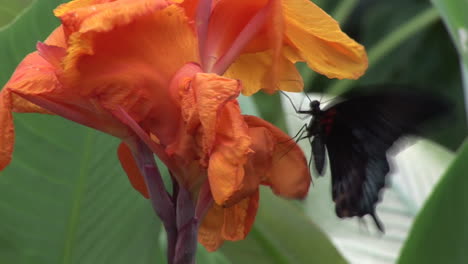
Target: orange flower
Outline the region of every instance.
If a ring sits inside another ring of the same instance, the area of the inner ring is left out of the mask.
[[[341,31],[337,22],[326,13],[309,0],[219,0],[212,4],[210,0],[185,0],[182,5],[191,18],[196,21],[197,30],[199,34],[200,52],[204,70],[223,74],[227,69],[226,76],[242,80],[244,84],[243,94],[250,95],[262,89],[270,93],[279,90],[298,92],[303,90],[303,80],[293,64],[299,61],[307,62],[308,66],[317,72],[325,75],[330,78],[345,78],[356,79],[360,77],[367,68],[367,57],[364,48]]]
[[[304,60],[317,71],[337,78],[357,78],[367,65],[364,49],[341,32],[335,22],[314,5],[305,0],[217,1],[212,6],[211,1],[127,0],[76,0],[58,7],[54,12],[63,22],[45,42],[37,44],[37,50],[26,57],[0,93],[0,170],[11,161],[14,137],[12,112],[34,112],[60,115],[75,122],[97,129],[122,139],[118,151],[119,159],[133,186],[145,196],[151,198],[155,210],[162,219],[168,233],[169,252],[173,252],[178,238],[184,239],[193,224],[192,220],[201,221],[198,239],[208,250],[216,250],[224,240],[237,240],[245,238],[253,223],[258,206],[258,189],[260,184],[269,186],[278,195],[289,198],[304,198],[310,185],[310,175],[305,157],[298,146],[289,144],[290,138],[276,127],[256,117],[242,115],[236,98],[240,93],[251,94],[263,88],[270,92],[279,89],[298,91],[302,90],[302,81],[294,66],[295,61]],[[180,191],[170,198],[161,184],[155,183],[155,177],[159,177],[152,154],[156,154],[166,164]],[[310,12],[303,18],[301,8]],[[173,259],[173,253],[169,253],[169,260]],[[178,215],[186,216],[182,221]]]

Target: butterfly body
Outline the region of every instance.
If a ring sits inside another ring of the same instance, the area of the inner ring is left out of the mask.
[[[319,101],[311,101],[309,110],[297,110],[301,114],[310,114],[312,118],[306,127],[306,135],[300,138],[308,138],[311,146],[314,163],[318,175],[323,175],[327,152],[329,159],[332,181],[332,197],[335,204],[335,210],[338,217],[362,217],[366,215],[372,216],[378,229],[383,231],[383,226],[378,219],[375,211],[381,195],[381,191],[386,185],[386,177],[391,168],[389,164],[387,155],[396,141],[404,135],[416,133],[421,124],[445,112],[448,108],[445,103],[430,96],[406,93],[384,93],[376,95],[358,96],[328,106],[321,110]]]

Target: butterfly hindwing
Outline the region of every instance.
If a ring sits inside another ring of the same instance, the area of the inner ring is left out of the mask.
[[[380,192],[386,184],[386,176],[391,169],[387,159],[387,153],[397,139],[406,134],[415,133],[421,124],[446,111],[447,107],[441,102],[433,97],[409,94],[397,94],[393,93],[357,97],[338,103],[325,109],[319,120],[323,127],[322,132],[315,136],[323,139],[328,150],[332,179],[332,194],[336,208],[336,212],[339,217],[363,216],[367,214],[371,215],[374,219],[378,228],[384,230],[375,214],[375,207],[380,198]],[[333,116],[332,122],[323,120],[328,116]]]

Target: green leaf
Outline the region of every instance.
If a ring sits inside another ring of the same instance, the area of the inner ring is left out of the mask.
[[[12,21],[22,10],[31,4],[32,0],[18,0],[14,1],[8,0],[0,0],[0,28],[6,25]]]
[[[468,221],[468,193],[466,189],[468,185],[468,178],[466,174],[468,170],[468,140],[466,140],[460,149],[454,162],[447,171],[416,220],[408,239],[403,249],[398,263],[402,264],[409,263],[446,263],[457,264],[468,263],[468,253],[465,246],[468,245],[468,228],[466,224]]]
[[[116,157],[116,150],[118,140],[101,133],[52,116],[32,114],[23,114],[21,119],[16,118],[17,139],[13,162],[0,176],[0,216],[2,220],[0,227],[0,263],[129,263],[137,259],[139,263],[153,263],[156,258],[157,236],[160,226],[147,200],[141,197],[130,185]]]
[[[33,114],[15,114],[16,136],[16,145],[12,164],[0,174],[0,216],[2,220],[0,227],[0,263],[35,263],[39,264],[72,263],[133,263],[153,263],[157,260],[164,261],[163,253],[159,250],[157,237],[160,229],[160,224],[153,212],[149,202],[143,198],[131,187],[116,157],[117,140],[101,133],[75,124],[58,117]],[[49,0],[41,0],[35,2],[14,24],[0,31],[0,83],[5,83],[21,59],[34,49],[36,41],[44,39],[58,23],[51,10],[63,1]]]
[[[451,36],[454,43],[457,48],[460,58],[460,62],[462,70],[464,84],[465,96],[465,104],[468,105],[468,78],[467,74],[468,68],[468,18],[465,11],[468,4],[468,0],[432,0],[432,2],[439,12]]]
[[[298,206],[291,202],[277,197],[271,193],[271,191],[264,188],[261,192],[260,208],[254,225],[246,240],[235,242],[228,242],[220,249],[232,263],[252,263],[253,260],[256,264],[288,263],[337,263],[346,263],[346,262],[323,232],[314,224],[310,220]]]
[[[0,84],[4,84],[9,78],[18,64],[24,57],[28,53],[34,51],[37,41],[43,41],[52,31],[55,27],[59,25],[59,20],[53,15],[52,10],[66,0],[37,0],[23,13],[17,19],[14,23],[9,25],[8,27],[0,28]]]

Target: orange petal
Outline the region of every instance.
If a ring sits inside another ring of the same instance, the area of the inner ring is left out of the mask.
[[[331,78],[337,78],[341,79],[345,78],[356,79],[362,75],[368,66],[366,53],[364,47],[350,38],[342,32],[337,22],[321,9],[309,0],[282,0],[283,6],[286,29],[286,36],[291,43],[298,51],[298,55],[302,57],[312,69]]]
[[[247,54],[242,54],[228,69],[225,75],[228,77],[238,79],[242,81],[243,85],[242,93],[248,96],[258,92],[261,88],[270,93],[276,90],[281,90],[293,92],[298,92],[303,90],[303,81],[301,76],[297,70],[294,64],[290,59],[286,59],[289,49],[284,49],[282,57],[281,55],[276,62],[277,73],[276,82],[272,88],[271,81],[272,83],[271,69],[273,62],[272,51]]]
[[[189,89],[185,89],[182,101],[183,114],[189,126],[196,130],[188,133],[200,133],[202,150],[201,157],[201,163],[208,167],[208,176],[213,196],[216,203],[223,205],[234,202],[232,198],[240,199],[250,194],[251,190],[243,189],[244,165],[251,151],[249,147],[251,143],[248,133],[248,129],[241,115],[239,106],[235,99],[239,94],[241,87],[238,81],[222,77],[214,74],[197,73],[194,78]]]
[[[223,205],[229,205],[236,202],[244,197],[251,194],[252,190],[251,186],[245,185],[245,180],[244,166],[251,151],[250,147],[251,141],[248,135],[248,128],[241,115],[237,102],[228,102],[220,114],[215,146],[210,157],[208,172],[208,176],[213,197],[216,203]]]
[[[259,197],[259,193],[258,189],[251,196],[244,199],[231,207],[224,209],[224,223],[222,231],[222,236],[224,240],[228,240],[235,241],[245,239],[251,228],[254,222],[255,218],[258,208]]]
[[[198,232],[198,241],[210,252],[218,249],[225,240],[235,241],[244,239],[250,231],[255,219],[258,208],[259,196],[258,188],[251,196],[246,198],[229,208],[224,208],[214,203],[203,219]]]
[[[256,184],[257,189],[260,182],[265,181],[268,174],[272,166],[272,159],[276,142],[271,132],[267,128],[263,127],[249,127],[249,136],[251,137],[252,143],[251,148],[254,153],[250,155],[248,160],[245,166],[245,178],[251,180],[243,183],[248,186]]]
[[[147,187],[144,178],[141,173],[137,165],[132,153],[130,149],[126,144],[122,142],[118,148],[118,156],[123,169],[124,169],[133,187],[142,194],[145,198],[149,199],[149,195]]]
[[[62,18],[65,24],[72,26],[75,21],[79,24],[79,31],[72,33],[70,37],[68,52],[64,62],[64,72],[61,80],[69,90],[78,91],[82,97],[98,97],[101,104],[107,109],[115,109],[120,106],[138,122],[146,120],[142,126],[158,137],[164,146],[173,142],[179,128],[180,109],[173,100],[169,89],[170,81],[176,71],[188,62],[198,60],[198,50],[196,38],[185,16],[184,11],[181,7],[174,5],[166,6],[162,1],[140,0],[138,1],[118,1],[97,6],[97,9],[89,14],[81,10],[65,14]]]
[[[18,66],[10,79],[5,86],[4,89],[8,89],[13,92],[17,92],[21,94],[36,95],[43,95],[52,93],[55,90],[60,87],[60,84],[55,73],[55,68],[48,62],[40,56],[38,52],[33,52],[26,56]],[[50,112],[12,93],[13,102],[12,100],[12,110],[15,112],[50,113]]]
[[[209,252],[214,251],[220,247],[224,241],[221,234],[224,222],[224,209],[218,205],[214,204],[208,211],[203,219],[198,231],[198,239],[199,243],[203,245]]]
[[[12,104],[11,93],[5,89],[0,92],[0,171],[4,169],[11,161],[13,151],[14,143],[14,128],[12,112]]]
[[[59,26],[54,30],[44,42],[45,44],[61,47],[67,47],[67,42],[64,31],[63,26]]]
[[[264,127],[270,132],[274,139],[274,147],[271,166],[264,183],[270,186],[275,194],[288,198],[304,198],[308,192],[311,180],[309,168],[303,152],[299,146],[289,136],[273,125],[255,116],[243,116],[249,127]]]
[[[205,154],[210,154],[212,150],[214,142],[217,136],[218,122],[222,122],[222,120],[219,116],[226,103],[234,99],[238,96],[241,89],[240,83],[236,80],[230,79],[213,74],[200,73],[195,75],[195,77],[192,82],[192,87],[195,92],[197,110],[201,124],[203,128],[203,150]],[[238,114],[240,117],[240,110],[238,109]]]

